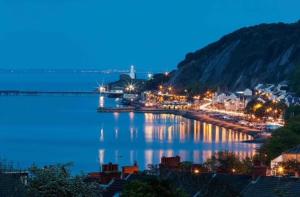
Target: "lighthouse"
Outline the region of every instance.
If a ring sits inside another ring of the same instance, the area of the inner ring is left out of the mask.
[[[136,72],[133,64],[132,66],[131,64],[130,71],[129,75],[131,79],[136,79]]]

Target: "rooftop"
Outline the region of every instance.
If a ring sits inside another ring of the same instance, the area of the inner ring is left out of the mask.
[[[297,146],[286,151],[285,153],[295,153],[293,154],[297,153],[300,154],[300,144],[298,145]]]

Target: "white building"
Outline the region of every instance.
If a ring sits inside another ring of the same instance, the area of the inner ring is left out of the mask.
[[[274,177],[275,176],[278,174],[278,166],[279,166],[281,162],[294,161],[300,162],[300,145],[297,146],[287,151],[282,153],[282,154],[271,161],[271,173]],[[298,172],[295,172],[295,175],[298,176],[299,176]]]
[[[131,65],[131,66],[130,70],[129,75],[131,79],[136,79],[136,72],[134,66],[135,65]]]
[[[236,95],[233,93],[227,95],[224,93],[220,93],[222,94],[216,95],[214,96],[212,102],[215,106],[216,103],[216,105],[220,104],[223,105],[225,110],[230,111],[238,111],[243,110],[245,105],[243,101]]]
[[[248,89],[246,89],[243,91],[243,95],[246,96],[252,96],[253,94],[252,90]]]

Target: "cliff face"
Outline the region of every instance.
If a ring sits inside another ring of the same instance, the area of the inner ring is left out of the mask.
[[[225,90],[240,90],[254,86],[258,83],[278,83],[285,80],[289,80],[294,77],[293,75],[300,65],[300,21],[292,24],[285,24],[281,23],[275,24],[264,24],[251,27],[243,28],[225,36],[218,41],[209,45],[204,48],[192,53],[188,53],[183,61],[179,64],[177,70],[172,75],[170,83],[180,89],[192,89],[219,88]]]

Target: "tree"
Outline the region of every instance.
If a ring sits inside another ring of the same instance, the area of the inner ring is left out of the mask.
[[[290,106],[290,107],[286,109],[284,116],[285,120],[288,121],[293,120],[295,118],[300,117],[300,106]]]
[[[286,115],[286,124],[285,126],[274,131],[272,135],[272,138],[266,140],[262,146],[261,147],[259,151],[261,155],[266,155],[266,159],[268,163],[269,162],[273,159],[280,155],[283,152],[296,146],[300,143],[300,120],[299,109],[298,107],[295,107],[287,109],[287,113],[290,114],[294,112],[295,112],[294,115],[290,116],[291,115]]]
[[[300,65],[299,63],[296,67],[296,69],[294,73],[291,78],[290,83],[293,91],[297,93],[299,96],[300,94],[300,76],[299,78],[300,74]]]
[[[72,177],[70,171],[71,164],[59,164],[57,165],[45,166],[44,168],[40,168],[34,165],[29,169],[30,173],[30,177],[28,183],[28,195],[31,196],[100,196],[100,190],[97,185],[98,184],[92,183],[88,183],[84,182],[84,176],[80,176]]]
[[[148,90],[157,90],[159,86],[164,84],[168,82],[170,78],[170,75],[167,75],[162,73],[158,73],[158,74],[153,75],[152,79],[151,79],[146,82],[145,89]]]
[[[251,174],[253,165],[253,159],[248,157],[244,159],[240,160],[234,153],[226,151],[224,152],[221,151],[212,156],[211,158],[206,161],[204,165],[213,172],[217,172],[217,171],[225,173],[248,174]]]
[[[287,107],[285,103],[280,101],[281,102],[275,102],[267,99],[266,97],[266,102],[264,103],[256,98],[255,98],[248,103],[245,110],[247,114],[254,115],[257,117],[262,118],[272,117],[275,119],[281,118],[280,117],[286,109]]]

